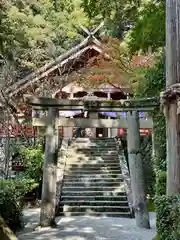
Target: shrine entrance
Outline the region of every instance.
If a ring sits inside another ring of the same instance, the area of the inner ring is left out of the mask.
[[[106,128],[96,128],[96,138],[108,138],[108,129]]]
[[[70,116],[71,121],[80,121],[82,122],[81,126],[77,126],[77,125],[72,128],[70,126],[64,127],[64,137],[82,138],[86,137],[99,138],[109,138],[117,136],[118,132],[118,128],[111,129],[113,124],[109,124],[109,128],[106,124],[107,120],[112,120],[109,122],[113,122],[110,112],[96,112],[82,111],[78,110],[74,111],[72,110],[67,113],[72,116]],[[90,92],[85,95],[85,96],[81,97],[77,96],[78,97],[72,97],[71,100],[88,101],[105,101],[110,100],[109,98],[100,96],[94,95],[94,92]],[[66,116],[67,112],[65,111],[61,111],[62,116]],[[94,121],[98,122],[94,125]],[[72,136],[70,135],[71,133],[72,131]]]
[[[42,200],[45,204],[41,210],[41,217],[42,221],[47,218],[50,219],[54,219],[56,206],[56,201],[54,201],[56,194],[56,183],[50,189],[48,184],[52,182],[57,183],[57,173],[58,161],[54,159],[54,156],[58,156],[58,151],[59,147],[58,140],[58,132],[57,130],[59,126],[64,127],[74,127],[85,128],[90,127],[96,130],[100,133],[105,128],[109,129],[122,127],[123,128],[128,128],[128,151],[131,183],[132,197],[132,201],[133,205],[131,204],[135,212],[136,221],[138,226],[145,228],[149,228],[149,217],[145,199],[146,199],[146,194],[144,190],[143,168],[140,150],[140,127],[152,128],[153,124],[151,119],[139,119],[139,112],[141,111],[145,112],[152,111],[158,104],[156,99],[136,100],[110,101],[104,100],[106,101],[90,100],[90,99],[82,101],[76,100],[61,100],[50,98],[37,98],[32,96],[26,95],[25,98],[26,103],[31,105],[35,109],[48,110],[48,114],[46,116],[42,116],[38,119],[33,119],[33,126],[46,126],[46,140],[45,157],[44,162]],[[67,111],[77,111],[88,112],[93,117],[89,119],[81,118],[64,118],[57,116],[58,110]],[[123,112],[127,111],[127,119],[98,119],[98,113],[111,112]],[[49,203],[53,206],[49,209]],[[144,208],[139,208],[142,204]],[[43,210],[47,208],[47,212]],[[48,201],[46,200],[48,195]],[[109,157],[109,152],[107,156]]]
[[[98,127],[100,128],[96,128],[96,138],[106,138],[111,137],[111,133],[110,128],[108,132],[108,128],[104,128]],[[98,119],[108,119],[108,116],[102,115],[104,114],[99,113],[98,115]],[[109,131],[109,135],[108,133]]]

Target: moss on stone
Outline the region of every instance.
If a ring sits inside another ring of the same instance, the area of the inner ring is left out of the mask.
[[[5,223],[2,217],[0,217],[0,239],[3,240],[18,240],[16,236],[14,234]]]

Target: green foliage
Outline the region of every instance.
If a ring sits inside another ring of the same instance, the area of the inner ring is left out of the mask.
[[[11,61],[11,63],[14,67],[15,76],[19,78],[23,77],[36,68],[43,65],[56,57],[80,41],[82,37],[74,26],[75,23],[77,28],[78,28],[79,23],[87,25],[88,20],[79,5],[78,1],[73,1],[69,0],[65,1],[55,1],[58,3],[54,7],[54,1],[48,0],[18,1],[20,0],[5,0],[0,6],[0,56],[5,60]]]
[[[164,55],[161,53],[156,56],[155,58],[155,62],[156,62],[152,67],[148,68],[142,68],[137,70],[137,79],[134,79],[133,86],[135,96],[142,97],[148,97],[159,96],[160,93],[165,86],[165,64]],[[141,78],[139,81],[138,75],[141,73]]]
[[[160,171],[166,171],[166,124],[164,114],[158,109],[156,109],[153,114],[154,130],[154,148],[155,154],[154,159],[155,165],[155,169],[157,173]]]
[[[147,198],[147,203],[148,211],[151,212],[155,212],[155,210],[154,199],[150,198],[148,200]]]
[[[159,239],[162,240],[175,240],[180,239],[180,224],[179,226],[180,218],[180,197],[179,195],[177,196],[162,196],[157,198],[155,202],[157,213],[157,230],[159,235]]]
[[[26,167],[25,171],[22,175],[23,177],[27,179],[31,179],[37,183],[40,183],[41,179],[42,181],[43,171],[43,164],[44,154],[41,147],[35,148],[29,147],[31,148],[25,148],[21,150],[21,156],[24,160],[25,165]]]
[[[161,240],[158,234],[151,240]]]
[[[12,228],[20,227],[23,207],[21,204],[21,200],[24,195],[35,187],[35,182],[31,181],[29,181],[26,179],[18,179],[16,180],[1,180],[0,183],[0,214],[4,219],[7,224]]]
[[[157,0],[149,1],[143,0],[145,1],[141,1],[141,5],[138,9],[137,14],[137,18],[135,23],[132,29],[127,33],[126,38],[126,42],[128,43],[131,54],[141,50],[144,52],[148,52],[149,48],[153,51],[157,51],[158,48],[166,46],[165,45],[165,1],[163,0]]]
[[[166,171],[159,171],[157,174],[156,189],[156,194],[157,196],[161,196],[166,194],[166,181],[167,175]]]
[[[145,184],[145,190],[148,195],[153,196],[154,196],[154,191],[155,191],[154,187],[155,183],[155,176],[153,167],[153,163],[151,158],[152,152],[152,144],[151,137],[149,136],[141,136],[140,139],[140,145],[142,157],[143,163],[143,168]],[[127,163],[128,165],[128,156],[127,141],[127,137],[120,137],[123,148],[124,154]]]
[[[11,227],[15,225],[16,226],[19,224],[21,215],[22,215],[22,208],[19,202],[20,193],[18,191],[15,184],[12,183],[14,182],[0,181],[0,214],[4,219],[7,224]]]
[[[30,193],[39,186],[40,182],[42,179],[43,169],[42,171],[43,159],[43,153],[41,148],[23,148],[20,155],[24,158],[25,162],[26,170],[20,176],[13,180],[4,180],[0,181],[0,214],[4,219],[9,226],[13,227],[17,227],[21,223],[21,219],[23,207],[23,197],[27,195],[26,194]]]
[[[155,175],[154,173],[152,157],[152,141],[150,136],[141,136],[140,141],[141,147],[141,151],[143,163],[144,176],[145,182],[146,193],[151,196],[154,196]]]
[[[134,23],[136,19],[137,11],[138,8],[140,4],[141,0],[134,0],[136,1],[126,0],[115,1],[103,0],[96,1],[94,0],[83,0],[82,3],[85,12],[86,12],[90,19],[97,17],[95,16],[101,17],[106,20],[105,21],[105,33],[112,36],[121,37],[127,25],[130,25]]]
[[[150,148],[148,157],[143,156],[144,162],[143,160],[146,183],[146,186],[148,186],[147,193],[151,193],[151,197],[156,191],[155,186],[155,172],[156,174],[160,171],[166,171],[166,142],[165,117],[158,107],[150,116],[153,117],[154,127],[153,131],[155,136],[153,136],[155,156],[152,159],[152,152]],[[149,68],[139,69],[138,68],[137,79],[134,79],[133,85],[134,97],[140,97],[144,98],[149,97],[158,96],[160,95],[160,91],[164,88],[165,84],[165,75],[164,58],[162,54],[158,54],[155,65]],[[149,143],[143,142],[142,148]],[[143,149],[142,155],[146,153]],[[142,76],[139,78],[139,74]]]
[[[158,178],[161,174],[162,171],[166,171],[166,127],[165,118],[163,112],[158,108],[154,110],[154,111],[151,115],[154,124],[153,129],[154,134],[153,138],[154,144],[154,157],[151,162],[153,162],[156,175],[157,182],[156,187],[159,189],[156,189],[156,194],[160,193],[163,194],[163,192],[166,188],[165,187],[165,182],[164,184],[162,180],[159,181]],[[134,82],[133,86],[134,90],[135,96],[142,97],[148,97],[159,96],[161,91],[162,91],[165,86],[165,69],[164,58],[162,54],[159,54],[157,58],[156,59],[156,64],[150,68],[142,69],[141,70],[141,74],[142,74],[141,78]],[[160,190],[161,186],[160,188],[159,184],[162,183],[162,189],[165,189],[161,191]]]

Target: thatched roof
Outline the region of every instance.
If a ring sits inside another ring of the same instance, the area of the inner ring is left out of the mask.
[[[20,80],[8,88],[6,92],[8,95],[12,96],[22,89],[27,87],[28,85],[38,81],[40,79],[47,76],[52,72],[60,67],[63,67],[68,61],[73,60],[80,56],[82,54],[89,49],[93,49],[98,52],[102,54],[101,44],[98,40],[90,36],[89,35],[86,39],[76,46],[58,57],[58,58],[42,67],[38,69],[24,78]]]
[[[24,90],[31,85],[36,83],[40,80],[42,81],[45,77],[49,76],[51,73],[60,68],[62,69],[64,66],[68,69],[70,66],[69,67],[67,63],[72,62],[77,59],[81,57],[81,55],[82,55],[92,49],[96,51],[99,54],[103,53],[103,46],[96,38],[91,35],[88,36],[88,37],[79,44],[73,48],[58,57],[58,58],[42,67],[38,69],[24,78],[15,83],[7,89],[6,94],[11,97],[18,93],[22,90],[23,91]],[[142,57],[141,58],[137,57],[134,57],[133,61],[134,61],[135,66],[137,61],[137,65],[141,65],[143,62],[142,66],[145,62],[146,66],[149,60]],[[64,85],[64,88],[68,83]],[[104,53],[106,55],[108,56],[107,53]]]

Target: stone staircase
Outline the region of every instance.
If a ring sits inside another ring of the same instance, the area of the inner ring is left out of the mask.
[[[72,140],[72,142],[68,148],[65,165],[63,162],[64,170],[59,204],[58,211],[58,215],[72,216],[73,215],[100,215],[111,216],[132,217],[127,198],[125,184],[121,171],[116,143],[114,139],[109,138],[105,139],[78,139]]]

